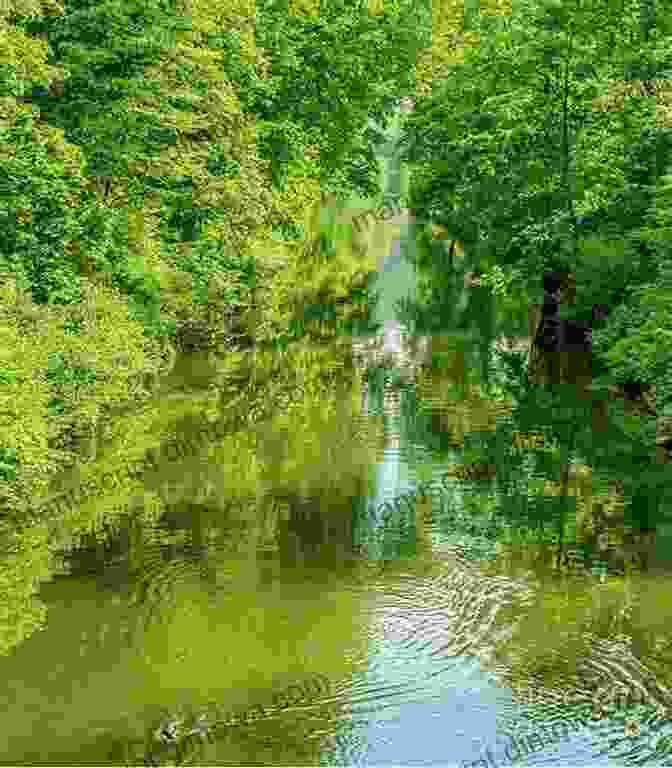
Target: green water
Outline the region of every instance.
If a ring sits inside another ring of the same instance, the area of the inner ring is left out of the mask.
[[[481,764],[505,766],[517,754],[517,765],[669,765],[672,592],[667,493],[643,447],[618,456],[608,450],[624,432],[616,416],[607,433],[593,435],[583,402],[552,402],[544,391],[515,401],[497,381],[507,366],[491,351],[497,334],[525,336],[524,320],[495,321],[488,337],[473,308],[474,324],[419,339],[402,334],[385,367],[352,352],[367,340],[341,336],[320,345],[301,340],[283,352],[252,350],[236,359],[216,353],[181,355],[155,398],[140,411],[121,414],[62,486],[76,485],[92,467],[108,462],[116,478],[127,464],[129,446],[143,445],[153,458],[130,493],[113,481],[102,494],[54,506],[6,537],[0,568],[0,625],[5,652],[0,658],[0,756],[5,765],[118,765],[131,764],[296,765]],[[396,299],[413,295],[415,271],[401,258],[380,281],[376,320],[391,327]],[[576,468],[563,485],[562,464]],[[204,418],[220,427],[203,431]]]

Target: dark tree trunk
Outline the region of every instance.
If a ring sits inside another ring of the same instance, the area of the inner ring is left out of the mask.
[[[528,370],[529,379],[535,383],[552,383],[575,382],[591,377],[591,329],[589,323],[562,319],[560,315],[560,303],[574,303],[575,287],[572,274],[556,272],[549,272],[544,275],[544,297],[542,306],[530,315],[538,317],[537,327],[533,331]]]

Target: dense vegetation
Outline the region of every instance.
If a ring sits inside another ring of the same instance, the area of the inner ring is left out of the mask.
[[[522,302],[537,302],[558,311],[550,273],[576,278],[575,300],[558,308],[567,328],[586,334],[592,355],[591,394],[577,402],[576,388],[534,388],[521,354],[501,354],[495,390],[515,395],[512,419],[489,435],[474,433],[464,446],[476,460],[496,463],[498,486],[512,488],[522,479],[553,478],[567,491],[567,462],[578,459],[594,467],[596,480],[617,477],[626,502],[625,525],[649,530],[669,506],[668,473],[655,461],[654,442],[672,409],[672,300],[670,278],[672,262],[672,9],[668,3],[534,0],[515,3],[507,15],[470,14],[466,33],[479,43],[464,45],[459,58],[448,63],[430,93],[422,93],[405,125],[403,158],[410,166],[409,205],[419,219],[428,220],[464,244],[464,259],[427,233],[419,242],[417,263],[423,277],[417,304],[405,308],[420,329],[433,330],[438,319],[475,330],[474,341],[489,338],[496,324]],[[505,517],[525,529],[553,523],[553,541],[561,541],[573,516],[565,501],[530,492],[505,495]],[[598,396],[619,387],[628,396],[650,389],[655,394],[654,411],[635,416],[621,403],[610,403],[609,418],[600,422]],[[529,451],[529,467],[511,449],[511,430],[540,430],[554,452]],[[481,274],[466,310],[460,300],[466,275]],[[491,366],[486,342],[479,357],[485,379]]]
[[[620,414],[603,434],[594,429],[592,404],[530,387],[520,355],[500,355],[504,370],[494,371],[489,358],[491,335],[504,315],[518,320],[542,289],[541,274],[551,269],[576,275],[577,303],[562,310],[591,327],[596,382],[656,387],[658,414],[666,414],[672,398],[671,118],[672,12],[668,2],[520,2],[512,9],[496,3],[431,2],[364,3],[336,0],[297,2],[215,3],[68,2],[51,8],[20,0],[0,20],[0,509],[12,519],[0,518],[0,654],[6,654],[45,623],[46,608],[37,597],[39,586],[58,572],[58,551],[82,552],[103,524],[110,539],[129,525],[129,559],[141,584],[176,583],[174,601],[181,609],[169,630],[154,628],[144,638],[154,664],[181,644],[214,637],[205,621],[194,624],[193,606],[202,607],[197,562],[143,559],[142,547],[165,535],[153,522],[183,504],[194,541],[202,545],[215,528],[229,538],[231,500],[241,508],[235,543],[259,545],[263,505],[258,488],[315,498],[329,493],[329,516],[345,518],[372,458],[355,432],[362,394],[352,372],[334,364],[334,347],[317,348],[300,340],[309,328],[345,329],[369,299],[362,279],[371,268],[347,226],[347,208],[378,199],[375,145],[401,94],[415,93],[416,112],[405,122],[411,208],[451,236],[442,242],[427,228],[420,233],[421,304],[410,309],[427,328],[436,317],[458,342],[433,369],[420,372],[415,393],[404,401],[404,439],[449,462],[461,451],[456,476],[467,483],[463,513],[442,519],[443,534],[471,535],[477,557],[523,542],[529,550],[566,541],[592,545],[609,517],[612,553],[622,547],[629,525],[651,530],[669,499],[667,474],[650,460],[655,421]],[[234,370],[241,425],[208,450],[209,470],[157,489],[127,469],[160,446],[164,457],[199,418],[219,417],[216,403],[202,391],[180,401],[154,402],[114,427],[114,448],[94,462],[79,459],[77,481],[96,490],[57,510],[61,521],[18,517],[75,456],[68,441],[97,424],[110,406],[147,396],[147,375],[167,369],[186,320],[227,332],[237,325],[257,344],[253,370],[241,375],[238,351],[227,352],[221,391]],[[607,633],[580,601],[559,593],[545,596],[533,645],[511,656],[512,677],[527,681],[534,672],[564,681],[557,663],[571,626]],[[157,677],[183,687],[212,685],[211,653],[188,666],[169,657]],[[249,645],[247,634],[228,639],[229,661],[214,676],[221,686],[241,657],[257,668],[283,654]],[[250,415],[287,440],[279,452],[244,426]],[[393,557],[413,553],[415,544],[391,526],[384,544]],[[240,611],[267,611],[255,584],[238,595]],[[290,540],[289,516],[276,511],[269,528]],[[383,406],[382,371],[371,373],[367,392]],[[482,279],[464,305],[464,275],[478,271]],[[342,660],[341,636],[329,625],[336,671]],[[106,702],[109,712],[127,706],[125,690]],[[371,444],[384,442],[382,417],[369,434]],[[571,556],[596,564],[598,558],[576,546]],[[230,549],[209,564],[231,569]],[[338,215],[319,209],[326,199],[338,202]],[[437,417],[428,405],[439,400],[447,408]],[[609,585],[619,600],[631,587]],[[657,614],[665,595],[648,597]],[[521,433],[538,437],[521,450]],[[464,336],[473,322],[478,344]],[[309,631],[296,625],[297,645]],[[334,567],[346,559],[335,546]],[[338,613],[341,632],[354,634]],[[66,632],[68,652],[80,652]],[[513,650],[529,639],[520,631]]]
[[[147,396],[147,376],[167,369],[182,323],[199,321],[216,331],[238,329],[254,339],[286,333],[292,321],[282,300],[282,284],[261,308],[255,292],[271,282],[297,282],[293,269],[308,259],[301,243],[312,211],[325,195],[374,195],[377,179],[370,119],[384,126],[399,94],[414,90],[418,49],[430,45],[429,15],[414,3],[370,12],[367,3],[330,2],[319,5],[264,1],[232,3],[98,2],[53,4],[11,3],[0,20],[2,169],[0,223],[2,432],[0,438],[3,507],[12,509],[19,497],[44,492],[51,474],[74,459],[71,449],[113,405]],[[324,282],[341,282],[340,293],[347,292],[350,278],[333,269]],[[285,270],[270,269],[269,255],[282,255]]]
[[[471,303],[486,351],[496,312],[486,300],[489,286],[497,296],[497,313],[540,295],[540,274],[550,269],[576,274],[578,288],[572,318],[591,324],[598,381],[655,384],[660,415],[669,407],[672,318],[671,192],[671,132],[672,10],[663,2],[562,2],[481,3],[480,14],[461,3],[370,3],[333,0],[316,4],[263,0],[240,4],[145,2],[37,4],[13,3],[0,21],[0,273],[0,481],[3,512],[46,490],[51,476],[73,461],[76,435],[94,429],[108,407],[147,396],[147,375],[164,370],[186,320],[228,330],[236,322],[255,342],[297,339],[310,323],[334,323],[344,302],[367,304],[361,278],[373,267],[358,257],[338,222],[321,220],[320,202],[372,201],[379,195],[374,148],[381,137],[371,123],[386,127],[400,95],[416,94],[416,111],[406,122],[405,157],[410,169],[410,205],[417,217],[442,226],[465,245],[461,266],[424,230],[420,246],[425,292],[418,316],[450,321],[465,270],[479,270],[483,277]],[[588,428],[590,418],[563,417],[551,398],[520,388],[515,413],[516,429],[540,428],[563,461],[575,452],[618,473],[625,462],[634,499],[663,482],[649,472],[650,455],[632,448],[650,425],[630,426],[599,441]],[[496,452],[512,441],[499,428],[477,448],[505,470],[521,464]],[[151,438],[142,420],[123,445],[128,457],[140,456]],[[35,589],[26,581],[15,601],[17,614]],[[48,573],[48,562],[33,558],[32,573]],[[38,552],[45,530],[24,547]],[[519,513],[544,518],[547,505]],[[608,306],[595,323],[595,305]]]
[[[507,286],[524,286],[532,297],[541,295],[540,275],[550,270],[575,274],[578,288],[572,316],[592,323],[594,304],[609,308],[594,328],[593,346],[602,374],[608,370],[619,381],[655,382],[662,406],[672,398],[671,353],[672,306],[670,302],[672,123],[672,17],[668,3],[635,2],[517,2],[511,15],[474,16],[471,23],[481,43],[466,49],[463,61],[452,67],[430,96],[420,100],[407,125],[405,158],[414,166],[410,203],[420,217],[436,221],[465,243],[469,268],[485,272],[483,283],[497,286],[503,294]],[[429,289],[432,304],[440,305],[455,281],[436,268]]]

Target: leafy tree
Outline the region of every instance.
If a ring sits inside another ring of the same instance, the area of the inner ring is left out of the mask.
[[[377,193],[376,175],[369,118],[386,127],[389,110],[402,92],[412,90],[415,85],[413,71],[419,48],[430,40],[426,4],[399,3],[397,8],[370,15],[366,2],[346,3],[341,0],[321,4],[319,16],[298,17],[288,13],[286,0],[266,0],[258,4],[258,44],[273,53],[271,77],[261,81],[249,71],[240,81],[244,108],[272,124],[276,143],[273,154],[277,162],[285,164],[300,156],[302,142],[319,146],[320,179],[323,190],[346,194],[353,190],[367,197]]]
[[[509,17],[476,19],[481,45],[468,49],[407,119],[404,158],[412,167],[410,203],[418,216],[435,222],[466,243],[464,269],[483,269],[482,285],[492,285],[494,293],[524,288],[532,299],[539,290],[539,277],[547,271],[575,272],[578,287],[574,306],[561,309],[563,318],[593,325],[594,383],[630,382],[655,383],[660,415],[669,399],[669,259],[669,199],[670,132],[647,85],[663,79],[669,70],[669,12],[642,20],[639,4],[533,2],[517,6]],[[635,525],[645,508],[650,523],[660,512],[666,473],[651,464],[655,419],[637,420],[614,408],[604,435],[593,430],[592,403],[562,402],[561,392],[531,393],[521,364],[515,392],[519,403],[515,418],[538,426],[545,423],[567,458],[576,453],[602,471],[623,477],[629,500],[625,518]],[[458,274],[444,253],[425,248],[420,257],[432,288],[425,293],[425,314],[453,304]],[[551,511],[540,504],[529,512],[546,519]]]
[[[323,2],[320,14],[296,12],[285,3],[192,3],[188,14],[177,4],[88,1],[61,5],[13,2],[0,21],[0,81],[3,178],[4,226],[0,226],[0,267],[22,297],[27,288],[50,329],[55,306],[68,344],[92,339],[87,307],[93,293],[99,295],[99,329],[95,383],[47,379],[49,355],[62,355],[64,372],[87,368],[80,346],[75,354],[51,336],[19,371],[17,387],[31,379],[42,384],[45,407],[51,400],[54,417],[95,417],[97,410],[90,396],[110,386],[119,397],[118,375],[131,377],[157,357],[158,337],[172,332],[178,319],[251,306],[260,258],[274,232],[295,232],[329,181],[342,191],[373,188],[372,135],[366,128],[368,117],[383,120],[401,89],[411,88],[417,45],[428,40],[428,26],[418,25],[418,5],[406,2],[376,15],[364,3]],[[132,347],[131,368],[121,367],[101,354],[114,337],[111,327],[126,310],[124,294],[128,301],[127,346]],[[8,313],[3,334],[14,339],[26,322],[22,310]],[[89,402],[66,403],[83,386]],[[24,469],[33,457],[16,450],[19,466]],[[147,339],[137,339],[137,321],[142,323]],[[5,447],[14,451],[21,428]],[[70,388],[68,397],[53,388]]]
[[[661,14],[641,27],[639,7],[596,2],[574,3],[533,2],[517,6],[509,17],[482,17],[478,22],[480,47],[467,49],[463,61],[450,69],[450,75],[407,121],[404,158],[412,164],[411,202],[419,215],[437,221],[466,243],[467,267],[515,269],[534,295],[539,274],[550,268],[577,272],[580,299],[573,313],[589,320],[593,302],[617,304],[625,300],[633,286],[647,281],[660,262],[659,253],[638,234],[657,193],[657,180],[665,171],[669,149],[666,127],[656,124],[654,105],[648,97],[627,98],[620,111],[597,108],[599,96],[609,90],[616,74],[641,74],[641,61],[650,61],[648,72],[664,72],[670,58],[662,55],[661,37],[670,35]],[[591,232],[576,224],[589,218],[596,222]]]

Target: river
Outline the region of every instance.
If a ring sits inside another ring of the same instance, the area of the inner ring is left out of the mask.
[[[82,473],[96,461],[118,459],[129,443],[178,447],[155,452],[141,490],[127,496],[114,483],[104,498],[86,498],[52,518],[27,523],[3,557],[2,638],[7,649],[0,659],[0,754],[4,765],[320,765],[565,766],[670,765],[672,640],[669,528],[663,521],[635,538],[624,535],[615,477],[595,477],[575,456],[564,494],[530,462],[533,451],[556,460],[557,447],[541,438],[542,415],[533,429],[515,431],[513,402],[484,390],[483,375],[499,335],[525,340],[524,314],[484,337],[452,328],[423,336],[399,320],[395,304],[416,297],[416,270],[404,255],[415,246],[415,222],[402,211],[382,226],[395,229],[391,248],[380,253],[373,318],[381,330],[317,345],[301,342],[282,352],[254,350],[231,356],[202,352],[180,355],[171,375],[141,413],[122,414],[96,455],[82,458]],[[577,532],[594,529],[597,504],[610,511],[600,551],[570,547],[506,517],[506,509],[532,509],[531,497],[573,501]],[[221,404],[223,390],[235,392],[243,374],[263,380],[260,371],[275,371],[256,400],[251,388],[238,407],[257,416],[202,437],[198,420]],[[388,195],[399,200],[405,181],[388,148],[380,152]],[[488,462],[474,460],[475,450],[496,433],[510,436]],[[486,293],[477,290],[462,298],[478,308]],[[559,564],[558,547],[569,557]]]

